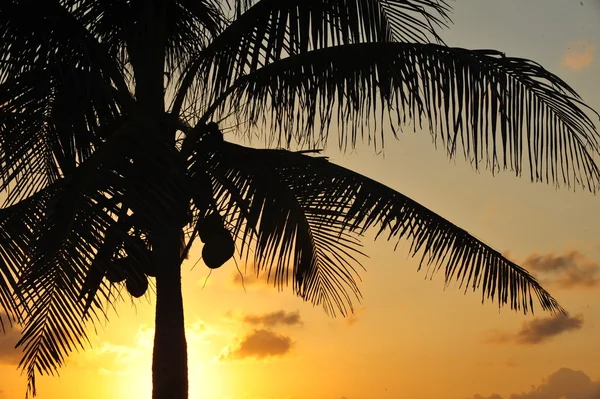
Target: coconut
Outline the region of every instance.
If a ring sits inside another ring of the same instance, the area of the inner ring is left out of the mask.
[[[123,257],[106,263],[106,276],[109,282],[114,283],[118,283],[124,281],[126,277],[126,272],[130,267],[130,259],[127,257]]]
[[[126,286],[127,290],[133,297],[138,298],[144,295],[148,287],[148,281],[146,277],[142,274],[133,272],[135,273],[129,273],[125,281]]]
[[[156,275],[156,266],[153,261],[151,252],[142,238],[134,236],[130,236],[125,244],[125,249],[131,260],[131,270],[134,270],[139,273],[142,273],[148,276],[155,277]]]
[[[210,241],[214,237],[224,233],[222,232],[225,231],[226,232],[224,225],[223,219],[219,213],[215,212],[208,215],[203,219],[199,221],[198,228],[198,233],[200,238],[202,242],[206,242]]]
[[[221,267],[226,262],[234,256],[235,246],[234,241],[230,232],[225,229],[223,229],[209,239],[205,244],[202,250],[202,254],[203,260],[207,267],[214,269]]]

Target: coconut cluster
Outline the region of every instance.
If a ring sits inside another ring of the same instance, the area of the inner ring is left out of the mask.
[[[214,269],[221,267],[226,262],[233,257],[235,249],[235,244],[232,235],[229,230],[225,227],[223,218],[217,211],[209,214],[199,222],[198,228],[198,232],[200,239],[204,244],[202,251],[202,258],[207,267]]]
[[[144,295],[148,288],[148,277],[156,277],[156,267],[151,257],[151,252],[145,240],[137,236],[129,236],[122,249],[116,256],[109,260],[100,263],[101,268],[105,278],[111,283],[115,284],[125,282],[125,287],[131,296],[138,298]]]

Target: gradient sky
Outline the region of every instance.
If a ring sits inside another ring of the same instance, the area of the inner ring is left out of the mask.
[[[407,243],[398,246],[366,236],[365,249],[369,256],[360,287],[365,298],[351,317],[333,319],[286,291],[280,293],[248,275],[244,292],[232,261],[211,275],[204,286],[209,271],[201,264],[192,268],[201,248],[194,247],[191,258],[184,265],[184,293],[190,364],[190,398],[199,399],[396,399],[599,399],[600,395],[600,217],[597,195],[528,182],[504,172],[493,178],[487,170],[477,173],[463,160],[448,161],[443,151],[434,149],[427,134],[405,132],[398,141],[387,140],[384,155],[375,155],[372,148],[362,147],[352,153],[340,154],[334,147],[326,152],[333,161],[379,180],[446,217],[531,270],[570,313],[567,317],[552,318],[543,312],[525,316],[489,303],[481,306],[479,294],[464,294],[453,286],[444,291],[442,275],[430,281],[416,271],[417,262],[407,257]],[[450,46],[499,49],[509,55],[533,59],[571,84],[589,105],[600,111],[600,0],[455,0],[454,25],[442,33]],[[58,378],[46,377],[38,381],[39,399],[149,398],[153,315],[153,297],[131,304],[127,299],[96,334],[91,330],[93,349],[72,355]],[[16,368],[20,354],[12,348],[18,334],[15,330],[0,338],[0,399],[23,398],[25,383]]]

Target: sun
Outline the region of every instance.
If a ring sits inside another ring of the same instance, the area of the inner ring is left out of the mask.
[[[116,399],[149,398],[152,396],[152,379],[151,364],[138,364],[128,372],[121,375],[114,375],[111,381],[115,384],[112,390]],[[209,363],[203,362],[198,362],[193,359],[189,359],[189,399],[222,399],[221,385],[222,381],[215,367]]]
[[[218,399],[222,398],[222,384],[223,380],[213,363],[194,363],[189,368],[189,399]]]

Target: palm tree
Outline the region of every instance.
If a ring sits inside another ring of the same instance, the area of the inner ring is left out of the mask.
[[[0,305],[6,316],[2,321],[22,325],[23,368],[28,377],[28,392],[34,394],[37,374],[55,374],[71,350],[86,346],[86,331],[124,297],[145,295],[150,280],[157,294],[153,366],[153,398],[187,398],[187,367],[180,266],[197,236],[205,243],[202,252],[207,267],[218,267],[234,255],[255,261],[256,273],[265,273],[278,288],[291,284],[295,293],[333,313],[347,314],[360,295],[356,281],[360,255],[359,239],[368,228],[389,240],[409,239],[411,255],[421,255],[421,265],[432,273],[443,268],[446,282],[457,281],[466,289],[480,290],[482,297],[524,312],[533,310],[534,298],[546,312],[564,311],[553,297],[526,271],[454,224],[392,189],[332,163],[317,154],[335,131],[342,151],[362,140],[381,147],[386,132],[396,133],[407,121],[425,125],[452,158],[459,150],[476,168],[509,169],[517,175],[528,169],[531,180],[598,190],[600,172],[592,157],[599,152],[598,133],[579,97],[565,82],[530,60],[507,57],[498,51],[447,48],[436,31],[449,22],[449,6],[442,0],[40,0],[5,0],[0,3],[0,177],[5,199],[0,215]],[[220,130],[227,128],[246,139],[258,134],[269,148],[251,148],[224,141]]]

